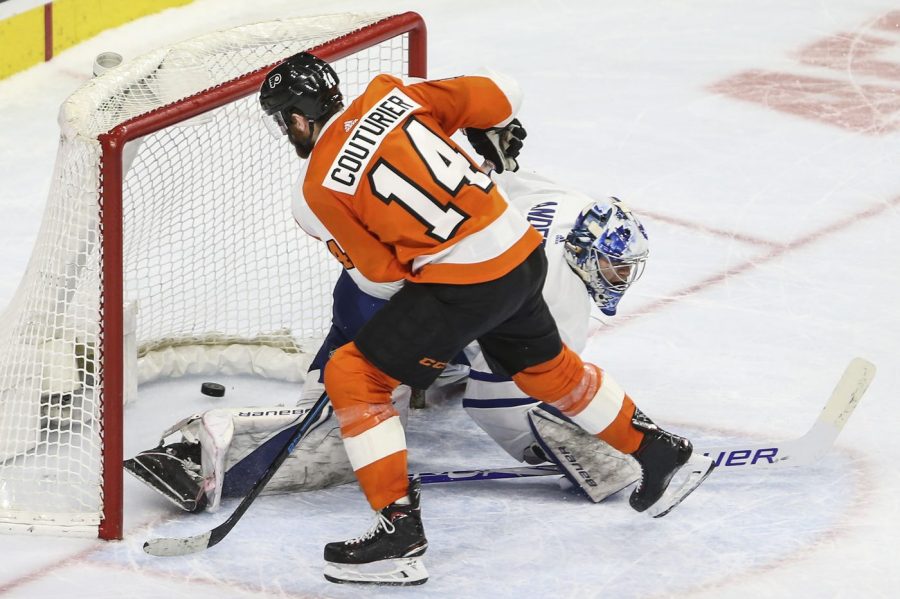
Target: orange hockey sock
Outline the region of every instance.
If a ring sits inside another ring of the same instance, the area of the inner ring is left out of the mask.
[[[513,379],[517,386],[532,397],[550,403],[554,402],[569,394],[581,383],[583,376],[583,363],[578,354],[564,345],[562,349],[558,355],[550,360],[527,368],[513,375]]]
[[[325,385],[341,427],[341,432],[349,459],[364,493],[373,509],[379,510],[408,493],[407,458],[405,435],[399,417],[391,402],[391,392],[400,382],[375,368],[359,351],[354,343],[338,348],[325,367]]]
[[[637,450],[643,438],[643,433],[632,425],[631,421],[635,411],[633,402],[610,376],[594,365],[582,362],[575,352],[564,346],[560,354],[551,360],[524,370],[512,377],[518,386],[531,396],[553,405],[586,431],[598,437],[623,453],[631,453]]]

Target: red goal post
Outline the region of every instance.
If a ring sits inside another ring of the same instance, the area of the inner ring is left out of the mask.
[[[346,14],[278,20],[209,34],[136,58],[86,83],[64,103],[59,114],[62,133],[51,191],[35,250],[20,288],[0,320],[0,510],[0,530],[122,538],[123,528],[123,404],[135,393],[136,382],[183,374],[248,373],[300,381],[302,368],[330,323],[330,292],[339,268],[318,243],[305,236],[290,218],[290,195],[300,164],[283,140],[274,140],[265,132],[255,95],[269,67],[304,49],[334,63],[346,97],[352,100],[377,72],[424,78],[426,71],[426,27],[419,14],[400,14]]]

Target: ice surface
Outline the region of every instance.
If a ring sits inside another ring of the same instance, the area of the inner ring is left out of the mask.
[[[896,175],[900,145],[897,92],[900,81],[900,15],[891,0],[818,1],[564,2],[386,1],[287,1],[198,0],[100,35],[44,64],[0,82],[0,253],[0,306],[9,301],[24,270],[39,226],[56,149],[58,105],[89,74],[94,55],[111,49],[131,58],[152,48],[215,29],[288,15],[357,10],[418,10],[429,26],[429,72],[436,77],[465,73],[484,65],[515,75],[527,94],[520,118],[530,133],[521,164],[589,192],[622,197],[645,219],[653,250],[646,273],[622,303],[618,317],[593,324],[587,355],[612,373],[651,417],[703,445],[795,437],[810,427],[847,362],[858,354],[876,363],[880,372],[831,453],[816,467],[713,477],[670,516],[656,521],[630,511],[624,494],[597,506],[558,489],[551,478],[427,487],[423,498],[431,581],[413,589],[363,589],[329,584],[321,577],[323,543],[360,534],[371,524],[364,499],[352,486],[314,493],[261,498],[222,544],[197,556],[163,559],[143,555],[141,544],[148,536],[196,534],[218,523],[228,512],[185,517],[135,481],[126,480],[126,541],[0,536],[0,595],[14,597],[615,597],[894,597],[900,581],[900,465],[898,386],[900,266],[900,184]],[[217,405],[296,400],[298,389],[282,383],[218,377],[230,387],[223,401],[199,395],[199,380],[163,381],[141,387],[141,400],[126,410],[126,456],[151,444],[174,418]],[[456,406],[436,406],[412,417],[409,435],[412,467],[423,471],[512,465]]]

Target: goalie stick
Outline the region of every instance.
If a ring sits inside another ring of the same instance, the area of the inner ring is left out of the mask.
[[[713,459],[718,470],[742,470],[746,467],[800,466],[814,463],[828,451],[861,400],[876,371],[874,364],[861,358],[856,358],[851,361],[812,428],[800,438],[775,443],[713,448],[701,451]],[[323,394],[298,425],[288,442],[277,457],[226,521],[207,532],[187,538],[160,538],[148,540],[143,547],[146,553],[156,556],[175,556],[195,553],[217,544],[228,534],[297,444],[318,419],[327,403],[327,395]],[[533,466],[501,469],[489,469],[418,474],[426,484],[557,475],[562,473],[554,466]]]
[[[556,465],[543,464],[543,465],[488,469],[466,470],[435,472],[427,472],[412,474],[408,478],[419,477],[422,484],[434,484],[458,482],[469,482],[478,481],[558,475],[562,474]]]
[[[816,462],[830,449],[862,398],[876,372],[875,365],[861,358],[855,358],[848,365],[825,406],[812,427],[802,436],[796,439],[762,444],[726,446],[694,450],[713,459],[717,472],[738,471],[754,468],[810,465]],[[422,484],[433,484],[558,475],[562,474],[555,465],[419,473]]]

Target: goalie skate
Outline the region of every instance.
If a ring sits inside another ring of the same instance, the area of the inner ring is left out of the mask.
[[[647,510],[648,514],[655,518],[663,517],[676,507],[706,479],[712,472],[715,466],[711,459],[706,456],[693,455],[676,473],[662,497]]]
[[[705,456],[693,456],[693,445],[689,440],[661,429],[640,411],[636,409],[632,421],[634,427],[644,431],[644,438],[639,447],[632,455],[640,465],[642,473],[640,484],[631,494],[629,501],[632,508],[639,512],[649,510],[650,515],[656,518],[666,515],[679,504],[704,481],[714,468],[713,460]],[[671,484],[677,474],[678,484]]]

